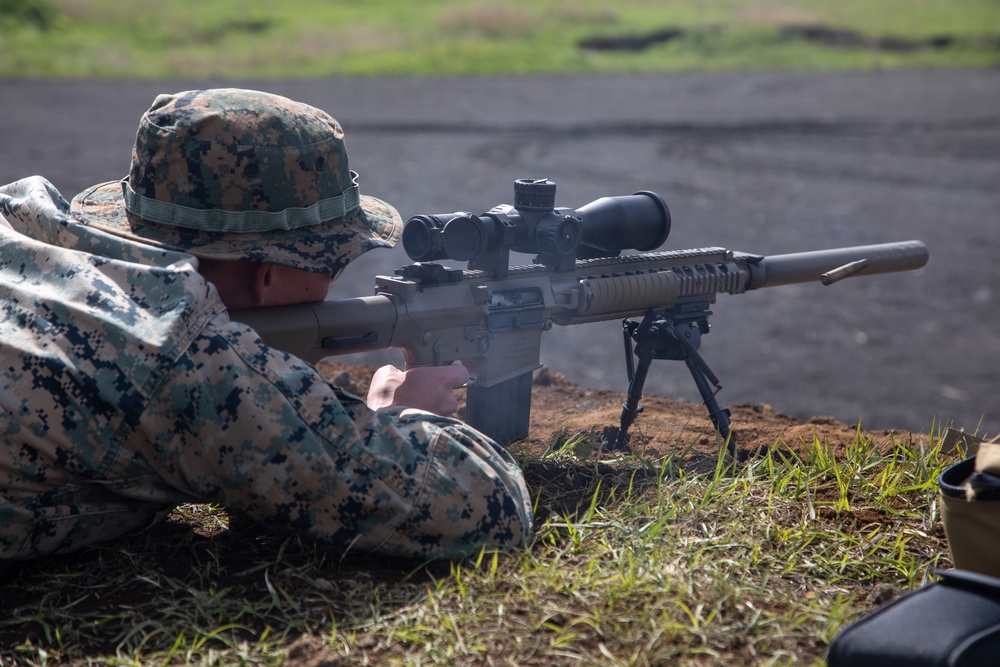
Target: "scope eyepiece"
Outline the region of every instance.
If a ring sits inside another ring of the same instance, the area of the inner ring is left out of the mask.
[[[416,262],[428,262],[441,259],[448,259],[448,255],[441,243],[440,232],[451,219],[463,215],[471,215],[463,213],[453,213],[449,214],[419,215],[409,218],[404,225],[401,237],[404,249],[408,256]]]
[[[489,229],[480,216],[468,215],[457,215],[447,222],[439,234],[444,250],[451,259],[462,261],[468,261],[487,250],[489,245]]]

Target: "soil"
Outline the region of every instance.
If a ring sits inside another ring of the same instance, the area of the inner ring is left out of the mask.
[[[652,484],[665,466],[692,472],[712,472],[718,463],[720,454],[728,458],[732,453],[714,430],[706,406],[664,396],[644,396],[640,403],[642,409],[628,431],[626,451],[613,449],[626,395],[617,391],[583,388],[544,367],[534,373],[528,438],[507,445],[521,464],[529,488],[536,497],[535,519],[540,522],[551,516],[573,516],[591,503],[595,493],[605,497],[619,487],[649,480]],[[742,461],[774,449],[804,458],[817,441],[828,447],[832,456],[838,456],[860,436],[879,451],[889,451],[897,443],[908,445],[915,439],[927,440],[926,435],[904,430],[867,430],[857,424],[846,424],[828,416],[815,416],[805,422],[776,412],[766,403],[720,406],[729,410],[737,457]],[[376,368],[365,366],[350,366],[324,361],[317,368],[334,383],[360,396],[366,396],[368,380]],[[542,457],[545,452],[566,447],[577,457]],[[458,418],[464,412],[464,396],[459,395]]]
[[[631,452],[609,451],[608,441],[614,442],[626,396],[624,392],[584,388],[572,383],[564,376],[543,367],[534,373],[529,434],[525,441],[512,444],[513,449],[532,456],[566,445],[595,452],[600,446],[602,459],[614,460],[633,452],[640,459],[659,459],[672,455],[681,462],[715,461],[720,451],[720,442],[704,405],[663,396],[644,396],[641,402],[642,410],[630,428],[628,441]],[[731,423],[740,457],[752,456],[775,447],[801,454],[818,440],[831,448],[835,454],[856,440],[859,433],[878,447],[891,447],[893,442],[907,442],[926,435],[906,430],[868,430],[857,424],[845,424],[831,417],[818,415],[804,421],[775,412],[769,404],[761,403],[729,405]],[[335,383],[363,396],[374,368],[363,366],[346,366],[324,360],[318,368]],[[459,418],[465,406],[460,395]]]
[[[705,406],[668,397],[648,396],[641,401],[644,408],[629,430],[630,452],[605,451],[606,441],[615,439],[625,392],[583,388],[544,368],[534,374],[529,438],[508,445],[524,469],[525,479],[536,500],[536,521],[555,516],[573,516],[593,505],[611,498],[617,488],[639,489],[647,482],[655,484],[667,461],[675,468],[711,472],[719,462],[720,446]],[[904,430],[869,430],[822,415],[803,421],[776,412],[764,402],[729,406],[732,426],[739,442],[738,455],[746,459],[767,450],[781,450],[806,457],[817,441],[829,447],[835,457],[862,437],[880,451],[927,436]],[[337,384],[363,396],[374,367],[346,366],[325,362],[318,368]],[[301,667],[315,667],[330,657],[318,638],[303,635],[290,649],[286,664]],[[853,519],[855,527],[883,523],[887,518],[874,511],[863,509],[829,518],[843,522]],[[872,608],[900,593],[892,586],[877,586],[866,603]],[[819,659],[824,648],[814,642],[795,647],[800,660]],[[540,456],[549,449],[571,447],[580,458]],[[738,638],[733,641],[734,656],[745,649]],[[755,661],[748,655],[743,655],[747,663]]]

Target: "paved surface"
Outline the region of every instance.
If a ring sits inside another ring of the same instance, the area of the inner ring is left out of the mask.
[[[242,82],[326,108],[345,125],[353,167],[361,173],[362,190],[396,203],[404,216],[459,210],[481,211],[510,200],[515,178],[548,177],[559,183],[558,205],[577,208],[601,196],[654,189],[668,201],[674,217],[667,249],[715,245],[766,254],[921,238],[931,248],[930,264],[918,272],[845,281],[830,287],[803,284],[720,298],[702,353],[723,382],[720,403],[762,402],[799,419],[822,414],[868,427],[926,430],[946,423],[994,435],[1000,430],[1000,231],[1000,71],[839,74],[752,74],[465,79]],[[35,173],[45,175],[69,197],[91,183],[125,176],[137,120],[158,92],[241,82],[6,82],[0,82],[0,183]],[[543,362],[585,386],[625,389],[620,324],[609,322],[553,330],[543,342]],[[371,276],[407,262],[401,249],[370,254],[345,274],[343,293],[371,294]],[[656,362],[647,390],[697,400],[691,377],[677,362]],[[378,363],[385,354],[363,358]]]

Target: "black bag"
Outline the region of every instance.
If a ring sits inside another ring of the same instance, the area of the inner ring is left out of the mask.
[[[905,594],[881,607],[839,632],[830,646],[827,657],[828,667],[906,666],[993,667],[1000,665],[1000,579],[962,570],[937,571],[942,580]]]

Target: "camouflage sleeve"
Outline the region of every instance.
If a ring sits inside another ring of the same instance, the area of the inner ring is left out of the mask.
[[[339,546],[406,557],[433,558],[467,554],[483,546],[516,547],[525,544],[532,530],[531,502],[520,469],[504,448],[461,422],[415,410],[371,411],[360,399],[333,387],[310,364],[266,347],[249,328],[233,323],[204,329],[150,404],[139,440],[152,443],[145,457],[160,478],[173,488],[244,513],[265,522],[300,530]]]

